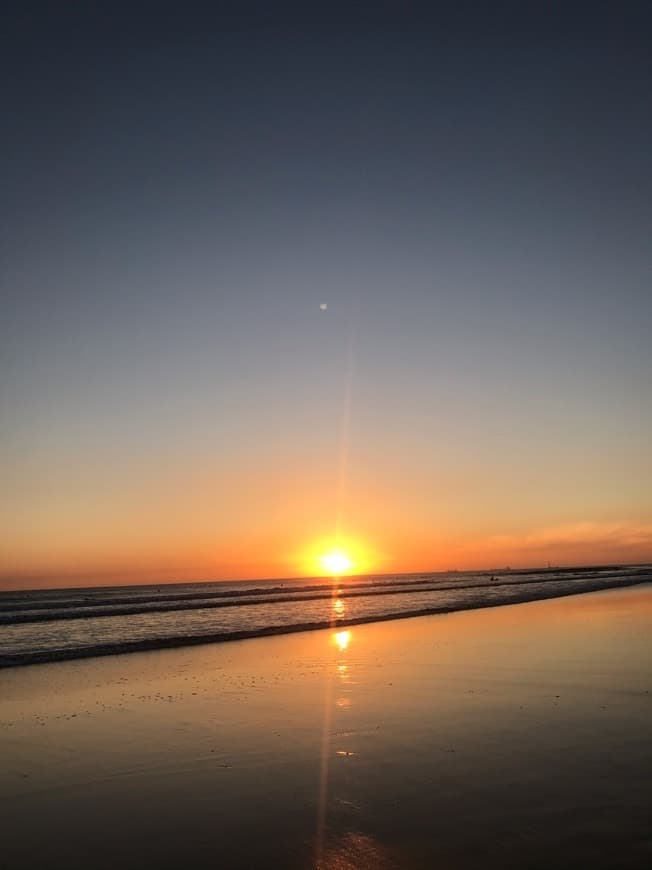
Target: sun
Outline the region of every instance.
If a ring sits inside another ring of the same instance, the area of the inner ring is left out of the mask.
[[[320,558],[321,565],[330,575],[339,576],[350,570],[353,564],[352,560],[347,554],[340,550],[335,550],[324,554]]]
[[[301,571],[301,576],[320,577],[327,575],[335,579],[355,575],[364,575],[379,569],[379,553],[369,544],[356,536],[339,534],[317,538],[296,551],[293,557],[293,563],[297,571]]]

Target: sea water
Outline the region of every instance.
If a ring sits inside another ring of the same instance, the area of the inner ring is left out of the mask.
[[[534,570],[530,571],[458,572],[335,578],[317,578],[236,582],[208,582],[150,586],[116,586],[96,588],[0,592],[0,666],[6,666],[236,639],[436,613],[512,604],[652,581],[652,566],[607,567]]]

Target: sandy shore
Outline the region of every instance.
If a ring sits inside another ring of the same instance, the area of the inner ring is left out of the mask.
[[[652,779],[652,588],[648,586],[506,607],[359,626],[338,633],[323,631],[225,644],[34,666],[0,672],[2,868],[322,867],[326,868],[647,867],[652,860],[649,783]]]

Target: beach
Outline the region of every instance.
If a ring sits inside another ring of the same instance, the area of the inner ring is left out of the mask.
[[[0,671],[0,730],[4,775],[0,783],[3,829],[0,868],[276,867],[303,868],[647,867],[652,859],[650,783],[652,779],[652,585],[646,585],[556,599],[240,641],[34,665]]]

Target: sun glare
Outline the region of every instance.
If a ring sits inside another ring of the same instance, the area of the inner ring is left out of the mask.
[[[337,550],[324,554],[321,558],[322,565],[327,572],[333,575],[338,576],[348,571],[352,566],[352,560],[342,551]]]

